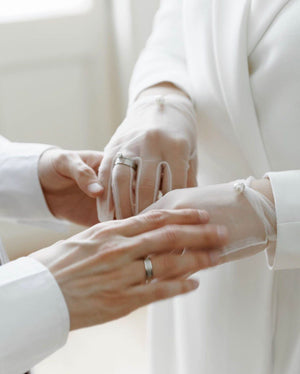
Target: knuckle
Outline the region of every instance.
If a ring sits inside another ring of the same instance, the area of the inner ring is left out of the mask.
[[[144,215],[144,219],[149,222],[152,223],[157,223],[161,224],[165,223],[167,219],[167,215],[166,211],[160,210],[152,210]]]
[[[177,153],[184,154],[188,154],[189,148],[189,144],[187,140],[188,139],[181,138],[177,138],[173,140],[173,151]]]
[[[161,129],[157,128],[153,128],[153,129],[148,130],[146,134],[145,135],[145,140],[150,143],[156,143],[160,141],[164,135]]]
[[[57,158],[57,162],[59,166],[65,165],[71,161],[74,157],[74,152],[65,150],[63,150],[59,152]]]
[[[80,160],[79,159],[77,163],[76,167],[77,165],[77,170],[80,176],[85,176],[90,173],[90,168],[84,163]]]
[[[109,222],[105,222],[99,223],[97,224],[92,227],[91,228],[95,236],[109,236],[114,233],[114,230],[112,225],[111,222],[107,221]]]
[[[177,226],[173,225],[168,225],[170,226],[166,226],[163,230],[163,233],[167,241],[171,244],[176,243],[178,239],[179,234]]]

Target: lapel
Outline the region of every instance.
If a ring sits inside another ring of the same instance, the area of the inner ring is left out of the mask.
[[[236,135],[254,176],[261,177],[266,171],[270,170],[269,162],[265,150],[260,131],[259,124],[253,100],[249,77],[248,60],[248,26],[251,8],[251,0],[212,0],[212,39],[216,64],[217,76],[221,91],[226,108]]]

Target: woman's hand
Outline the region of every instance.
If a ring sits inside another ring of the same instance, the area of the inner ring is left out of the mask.
[[[124,220],[99,224],[65,241],[61,241],[48,248],[35,252],[31,256],[45,265],[52,273],[61,289],[64,296],[70,313],[71,329],[75,329],[102,323],[121,317],[140,307],[149,303],[185,293],[197,288],[198,284],[194,281],[185,277],[189,274],[218,263],[219,259],[220,248],[226,243],[226,230],[220,226],[207,224],[209,216],[204,212],[200,212],[196,210],[179,210],[177,211],[154,211]],[[146,284],[144,259],[150,255],[153,266],[153,282]],[[181,256],[171,250],[181,250],[187,247],[195,249]]]
[[[100,222],[116,218],[126,218],[138,213],[157,200],[160,191],[164,194],[173,189],[188,187],[192,187],[196,185],[195,115],[191,101],[177,89],[169,91],[150,91],[151,95],[145,95],[139,98],[130,108],[125,119],[111,139],[105,149],[104,157],[99,170],[99,180],[104,189],[104,193],[100,196],[98,210]],[[131,159],[137,165],[137,170],[123,164],[113,165],[120,152],[123,157]],[[166,92],[166,95],[153,95],[154,92]]]
[[[81,225],[90,226],[98,222],[95,198],[100,195],[103,190],[98,182],[97,173],[103,154],[95,151],[68,151],[55,148],[45,151],[42,155],[39,162],[39,178],[48,207],[54,216],[68,220]]]
[[[276,218],[271,186],[268,179],[257,180],[249,179],[246,181],[238,181],[222,184],[171,191],[154,204],[144,211],[149,211],[152,209],[181,209],[190,208],[203,209],[208,212],[210,219],[210,223],[223,225],[227,227],[229,239],[227,244],[224,249],[224,253],[222,257],[222,262],[248,257],[268,248],[268,254],[274,251],[276,236]]]

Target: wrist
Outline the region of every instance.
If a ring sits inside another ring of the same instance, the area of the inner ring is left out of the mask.
[[[268,178],[264,178],[260,179],[253,179],[253,181],[251,183],[251,188],[262,194],[267,198],[274,204],[274,198],[272,189],[270,181]]]

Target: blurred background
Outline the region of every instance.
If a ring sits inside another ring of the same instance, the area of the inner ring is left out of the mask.
[[[150,32],[154,15],[160,0],[0,0],[0,133],[13,141],[54,144],[67,149],[95,149],[102,150],[124,116],[126,109],[128,84],[134,64]],[[145,332],[146,310],[140,310],[127,317],[112,323],[71,333],[67,345],[35,368],[34,374],[99,374],[147,374],[146,336]],[[81,229],[73,226],[63,234],[33,227],[13,225],[1,222],[0,234],[11,259],[48,245]]]

